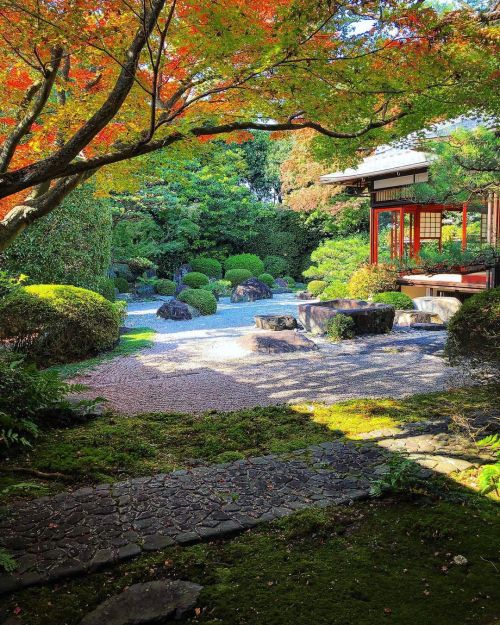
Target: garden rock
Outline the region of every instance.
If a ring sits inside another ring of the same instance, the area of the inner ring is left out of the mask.
[[[287,353],[299,351],[311,351],[319,349],[313,341],[294,331],[288,330],[284,330],[277,335],[274,331],[253,333],[243,337],[238,341],[243,348],[255,353],[276,354]]]
[[[430,313],[421,311],[397,310],[395,312],[394,324],[401,326],[407,327],[415,323],[430,323],[434,320],[437,320],[435,316]]]
[[[439,316],[443,323],[448,323],[451,318],[458,310],[461,306],[461,301],[454,297],[437,297],[427,296],[425,297],[418,297],[413,300],[416,309],[422,311],[430,313]]]
[[[134,274],[127,263],[113,263],[109,271],[109,277],[113,278],[115,277],[119,277],[123,278],[129,282],[133,282],[135,278]]]
[[[263,299],[269,299],[273,297],[271,289],[263,282],[255,278],[250,278],[235,288],[231,297],[231,303],[247,302],[251,302]]]
[[[446,329],[446,324],[440,323],[428,323],[422,322],[424,323],[412,323],[410,327],[415,330],[434,331],[440,331]]]
[[[166,619],[174,618],[179,619],[187,612],[193,609],[203,586],[189,582],[178,580],[161,580],[135,584],[127,588],[120,594],[106,600],[82,620],[80,625],[144,625],[164,623]]]
[[[265,330],[277,331],[292,330],[297,329],[297,321],[293,315],[258,315],[254,317],[255,321],[256,327]]]
[[[178,286],[182,284],[184,276],[188,273],[192,272],[192,267],[188,264],[184,264],[179,267],[175,272],[173,276],[173,280]]]
[[[287,281],[282,278],[276,278],[275,280],[275,284],[279,287],[286,288],[289,286]]]
[[[336,299],[328,301],[299,305],[299,320],[306,330],[314,334],[326,334],[328,322],[339,313],[351,317],[354,321],[356,334],[380,334],[389,332],[392,328],[395,314],[395,310],[393,306],[377,303],[369,303],[363,300],[349,299]]]
[[[296,297],[299,299],[303,300],[307,300],[314,299],[314,298],[311,293],[310,293],[307,291],[301,291],[297,293]]]
[[[137,284],[134,288],[134,294],[137,299],[146,298],[154,297],[155,293],[154,287],[149,284]]]
[[[166,302],[158,309],[156,314],[164,319],[171,320],[190,320],[200,316],[200,312],[192,306],[174,299]]]
[[[183,284],[178,284],[175,290],[175,296],[177,296],[183,291],[189,288],[187,285]]]

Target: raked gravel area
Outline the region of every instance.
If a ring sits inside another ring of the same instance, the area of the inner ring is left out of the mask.
[[[186,321],[167,321],[155,316],[162,301],[130,303],[125,324],[129,327],[150,327],[156,330],[153,346],[136,354],[107,361],[76,379],[90,387],[87,396],[105,396],[109,401],[109,406],[125,414],[171,411],[180,412],[195,412],[211,410],[228,410],[283,403],[322,402],[329,403],[355,397],[403,396],[418,392],[436,391],[463,382],[457,370],[447,366],[442,354],[446,332],[396,330],[387,335],[361,337],[335,345],[316,336],[317,351],[276,355],[257,355],[244,350],[237,342],[244,334],[255,332],[254,315],[281,313],[297,315],[297,307],[301,302],[291,293],[256,302],[232,304],[226,297],[220,300],[217,314]]]

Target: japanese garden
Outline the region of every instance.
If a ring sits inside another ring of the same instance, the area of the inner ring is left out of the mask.
[[[498,43],[500,12],[495,2],[264,0],[0,0],[0,351],[0,623],[7,625],[161,625],[173,622],[206,625],[494,625],[500,616],[500,175]]]

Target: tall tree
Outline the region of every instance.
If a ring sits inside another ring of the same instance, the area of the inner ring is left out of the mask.
[[[26,226],[55,208],[72,189],[103,167],[183,142],[192,148],[199,142],[234,133],[241,142],[251,130],[284,131],[311,128],[348,152],[402,135],[440,117],[454,115],[471,108],[492,108],[494,89],[493,22],[498,13],[465,8],[441,13],[416,0],[219,0],[0,0],[0,36],[4,44],[0,60],[2,128],[2,146],[0,150],[0,199],[4,198],[4,216],[0,223],[0,250]]]

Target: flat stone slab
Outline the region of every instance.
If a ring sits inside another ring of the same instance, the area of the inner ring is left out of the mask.
[[[414,323],[429,323],[438,321],[437,317],[428,312],[419,311],[415,310],[396,310],[395,313],[394,324],[401,326],[407,327]]]
[[[256,327],[265,330],[276,331],[293,330],[297,328],[298,326],[296,318],[292,315],[256,315],[254,318]]]
[[[334,299],[327,301],[299,305],[299,321],[308,332],[321,335],[326,333],[329,321],[339,313],[350,317],[354,320],[356,335],[388,333],[392,328],[396,309],[392,306],[380,303],[370,303],[362,300],[350,299]]]
[[[412,323],[410,326],[411,328],[416,330],[433,331],[441,331],[446,329],[446,325],[442,323]]]
[[[149,625],[162,623],[167,619],[172,618],[179,619],[187,612],[194,609],[202,586],[190,582],[178,580],[161,580],[131,585],[120,594],[107,599],[92,612],[85,616],[79,625]]]
[[[242,337],[238,342],[241,347],[254,353],[275,354],[287,353],[301,351],[312,351],[318,349],[317,345],[311,340],[295,331],[287,330],[283,330],[278,334],[274,331],[265,331],[249,334]]]

